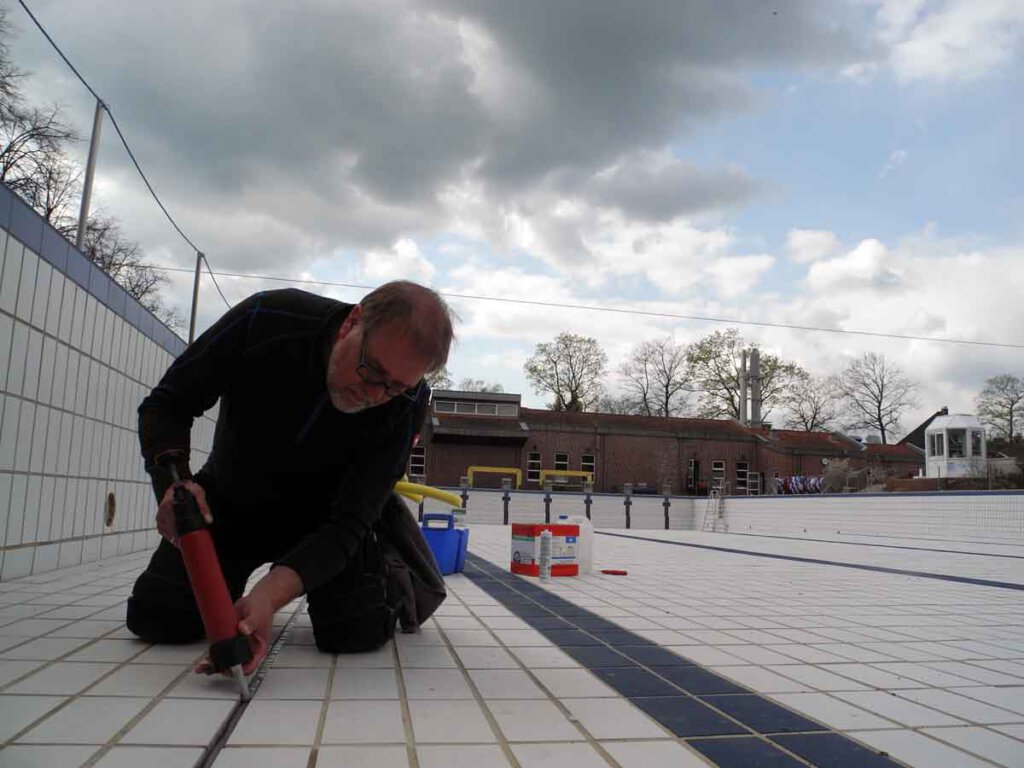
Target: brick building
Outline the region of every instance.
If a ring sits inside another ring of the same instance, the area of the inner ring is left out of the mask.
[[[540,470],[565,470],[593,472],[595,492],[615,492],[631,482],[637,492],[659,493],[667,487],[672,494],[706,494],[709,488],[728,486],[728,493],[749,494],[763,493],[766,477],[822,474],[827,462],[846,458],[854,469],[873,463],[895,477],[915,476],[924,463],[920,453],[908,445],[866,445],[838,433],[797,431],[747,427],[734,420],[647,417],[610,414],[562,412],[524,408],[518,394],[464,392],[441,390],[434,392],[431,409],[410,462],[409,476],[436,486],[457,486],[470,466],[518,468],[522,471],[524,489],[539,489]],[[476,487],[500,487],[501,474],[484,474],[473,478]],[[558,485],[580,487],[580,478],[567,478]]]

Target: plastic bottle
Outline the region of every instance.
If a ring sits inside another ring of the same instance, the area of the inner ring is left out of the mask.
[[[568,524],[579,526],[579,536],[577,544],[577,560],[579,567],[579,573],[582,575],[593,572],[593,555],[594,533],[592,522],[584,515],[574,515],[567,518]]]
[[[550,530],[543,530],[540,535],[539,548],[539,577],[541,581],[548,581],[551,577],[552,553],[552,534]]]

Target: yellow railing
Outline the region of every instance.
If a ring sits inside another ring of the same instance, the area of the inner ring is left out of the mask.
[[[458,495],[429,486],[410,482],[403,481],[396,483],[394,491],[418,504],[426,497],[432,498],[445,503],[453,507],[461,507],[462,501]]]
[[[517,468],[502,467],[482,466],[470,466],[467,470],[467,477],[469,485],[472,487],[473,483],[474,474],[493,473],[511,475],[515,475],[515,489],[520,488],[522,483],[522,471]]]
[[[562,470],[540,470],[539,481],[542,487],[546,478],[550,476],[559,477],[580,477],[588,482],[593,483],[593,473],[584,471]]]

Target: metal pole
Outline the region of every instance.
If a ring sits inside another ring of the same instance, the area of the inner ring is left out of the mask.
[[[739,399],[739,419],[740,423],[745,425],[749,423],[748,414],[748,354],[747,350],[743,350],[741,356],[741,366],[739,376],[739,386],[740,390]]]
[[[664,524],[665,530],[669,530],[670,526],[670,512],[671,502],[668,496],[666,496],[663,501],[664,515]]]
[[[102,123],[103,103],[97,99],[89,152],[87,161],[85,181],[82,196],[75,247],[81,252],[87,226],[95,169]]]
[[[197,251],[196,267],[195,272],[190,321],[188,342],[191,344],[195,337],[195,332],[201,272],[201,267],[204,254]]]

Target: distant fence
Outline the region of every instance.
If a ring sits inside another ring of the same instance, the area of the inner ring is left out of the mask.
[[[944,538],[959,540],[1024,543],[1024,491],[1004,492],[961,492],[809,495],[801,496],[724,497],[724,519],[730,532],[776,534],[802,536],[845,534]],[[591,494],[590,515],[596,528],[702,530],[707,504],[706,497],[634,495],[628,498],[621,494]],[[559,514],[586,514],[586,493],[528,491],[508,491],[508,522],[544,522],[546,497],[551,521],[556,521]],[[505,518],[504,492],[499,490],[467,489],[467,521],[480,524],[502,524]],[[455,494],[463,493],[459,488],[449,488]]]

